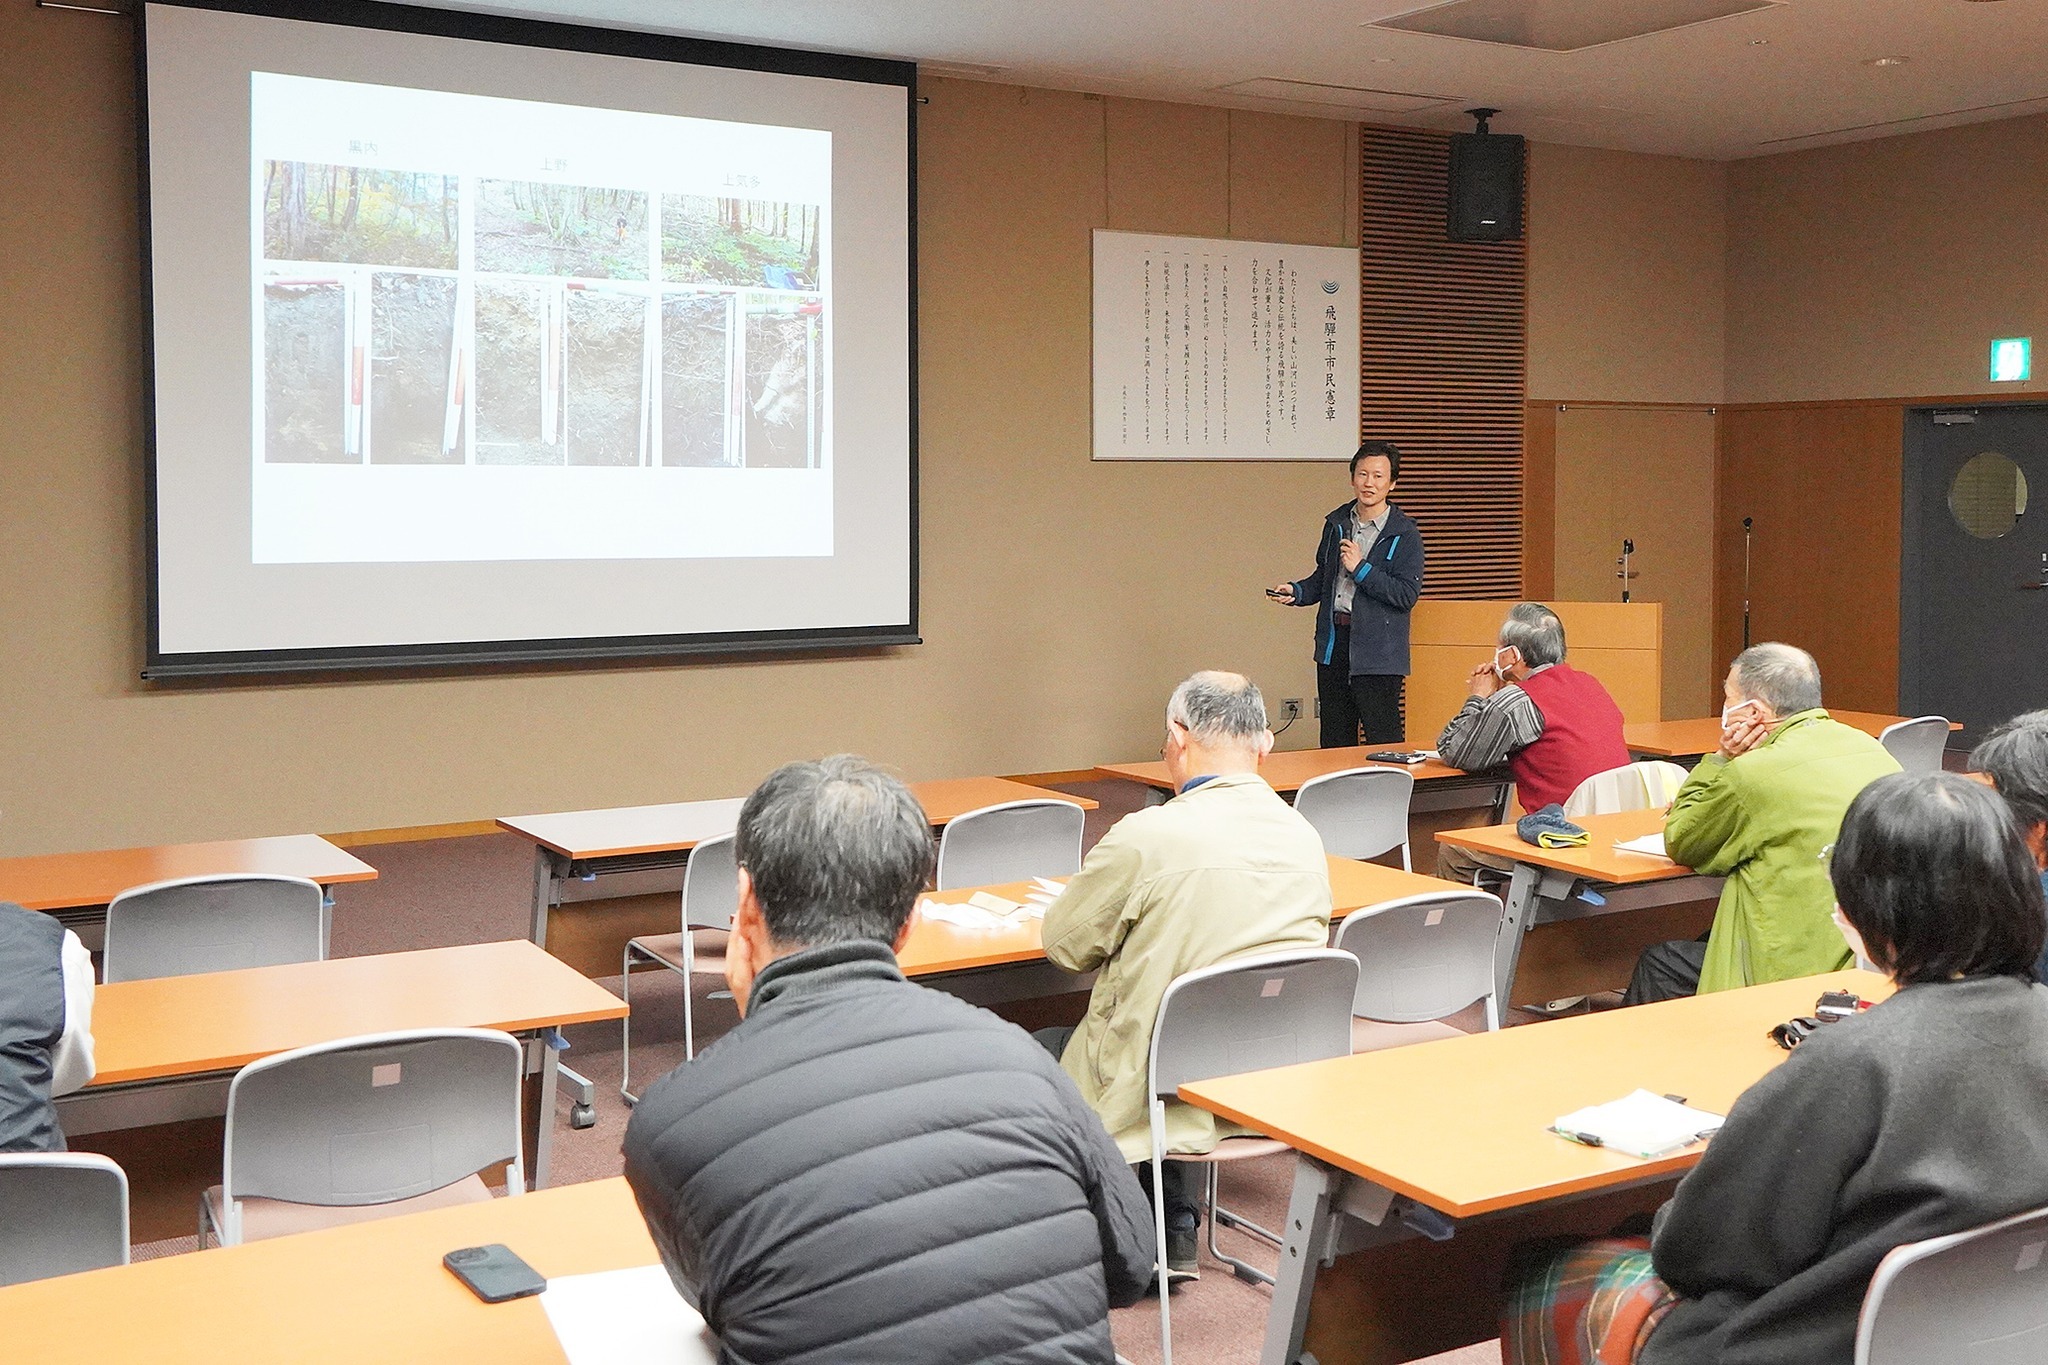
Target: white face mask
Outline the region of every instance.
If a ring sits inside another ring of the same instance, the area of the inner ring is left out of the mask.
[[[1730,706],[1724,706],[1721,715],[1721,727],[1724,733],[1729,729],[1732,720],[1746,712],[1754,712],[1759,704],[1754,700],[1747,700]]]
[[[1833,912],[1833,921],[1855,958],[1858,966],[1870,965],[1872,961],[1859,934],[1838,905]]]
[[[1497,677],[1505,681],[1508,671],[1520,663],[1520,655],[1517,647],[1504,647],[1497,650],[1493,658],[1492,668]]]

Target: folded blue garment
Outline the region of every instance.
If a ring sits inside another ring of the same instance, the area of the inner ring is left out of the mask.
[[[1584,846],[1591,842],[1587,831],[1565,818],[1561,804],[1552,803],[1524,816],[1516,825],[1517,834],[1524,841],[1538,847],[1549,849]]]

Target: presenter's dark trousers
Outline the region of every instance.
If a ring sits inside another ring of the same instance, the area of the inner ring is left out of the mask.
[[[1404,677],[1400,675],[1351,675],[1348,667],[1350,635],[1349,624],[1338,624],[1331,656],[1333,664],[1317,664],[1321,748],[1347,747],[1359,744],[1362,727],[1364,744],[1389,745],[1404,743],[1405,729],[1400,709]]]

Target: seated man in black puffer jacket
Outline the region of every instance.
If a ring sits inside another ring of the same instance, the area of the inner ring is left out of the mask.
[[[738,823],[739,910],[727,952],[727,978],[744,1019],[731,1033],[648,1089],[625,1133],[626,1174],[669,1273],[721,1340],[722,1361],[811,1365],[961,1365],[976,1362],[1112,1365],[1107,1309],[1136,1301],[1152,1279],[1156,1250],[1147,1200],[1124,1158],[1056,1062],[1025,1032],[953,997],[906,982],[894,961],[933,861],[929,823],[905,786],[860,760],[845,756],[781,767],[747,799]]]

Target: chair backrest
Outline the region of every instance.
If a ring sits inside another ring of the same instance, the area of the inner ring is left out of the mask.
[[[1878,736],[1879,741],[1907,772],[1933,772],[1942,771],[1949,733],[1949,721],[1943,716],[1922,716],[1887,726]]]
[[[940,837],[935,880],[938,891],[1027,880],[1034,876],[1068,876],[1079,870],[1086,811],[1069,801],[1034,799],[992,805],[964,813],[946,824]]]
[[[318,960],[325,958],[323,894],[318,884],[303,878],[249,874],[234,874],[163,881],[125,890],[114,898],[106,912],[102,981],[110,983]]]
[[[1389,1023],[1416,1023],[1442,1019],[1483,1000],[1488,1002],[1487,1027],[1499,1028],[1497,1002],[1493,1002],[1495,948],[1506,912],[1500,899],[1482,891],[1463,889],[1407,897],[1354,911],[1341,922],[1334,945],[1357,956],[1361,970],[1351,1012],[1357,1016]]]
[[[1579,784],[1564,805],[1565,816],[1596,815],[1665,807],[1689,776],[1684,768],[1668,761],[1651,760],[1631,763],[1591,775]]]
[[[2015,1215],[1972,1230],[1898,1246],[1879,1264],[1864,1298],[1856,1339],[1855,1365],[1921,1365],[1934,1361],[1967,1361],[1971,1365],[2035,1365],[2048,1357],[2048,1222],[2048,1208]]]
[[[225,1129],[223,1194],[227,1201],[256,1196],[323,1206],[373,1205],[429,1193],[503,1161],[513,1163],[508,1193],[521,1188],[521,1045],[508,1034],[487,1029],[406,1030],[344,1039],[280,1053],[245,1066],[230,1084]]]
[[[1403,845],[1409,837],[1409,808],[1414,786],[1414,774],[1403,769],[1388,767],[1361,767],[1318,776],[1302,784],[1295,798],[1295,808],[1318,832],[1329,855],[1354,859],[1371,859]]]
[[[737,870],[734,835],[727,834],[701,841],[691,850],[685,869],[682,892],[682,924],[685,932],[699,928],[729,930],[737,910]]]
[[[1170,1099],[1182,1083],[1346,1055],[1351,1051],[1351,1006],[1358,982],[1358,959],[1332,948],[1312,948],[1246,957],[1182,974],[1169,985],[1162,998],[1151,1042],[1149,1069],[1151,1096]]]
[[[127,1263],[129,1256],[129,1187],[124,1171],[109,1158],[95,1153],[0,1153],[0,1287]]]

